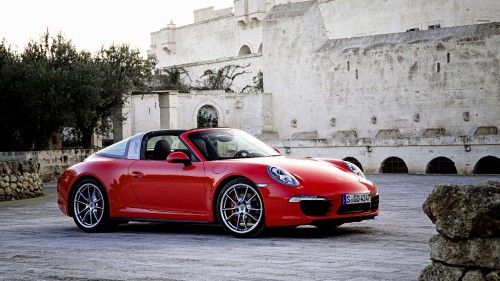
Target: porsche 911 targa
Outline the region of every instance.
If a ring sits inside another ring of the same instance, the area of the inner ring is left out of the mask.
[[[342,160],[283,156],[276,150],[268,146],[256,138],[240,130],[223,128],[207,128],[188,130],[158,130],[139,134],[114,144],[90,156],[86,160],[67,169],[57,181],[58,205],[63,213],[72,217],[79,228],[87,232],[103,231],[121,222],[136,221],[176,221],[214,223],[221,225],[224,230],[237,237],[253,237],[262,234],[266,228],[286,226],[314,225],[320,228],[332,228],[344,223],[373,219],[378,214],[379,198],[378,190],[373,183],[366,179],[363,173],[356,165]]]

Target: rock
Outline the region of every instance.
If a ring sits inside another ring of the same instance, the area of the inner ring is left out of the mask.
[[[433,281],[437,280],[444,281],[456,281],[460,280],[466,269],[461,267],[447,266],[442,264],[438,262],[432,262],[432,264],[428,265],[422,272],[418,279],[420,281]]]
[[[3,188],[0,188],[0,196],[6,195],[5,194],[5,192]]]
[[[480,270],[471,270],[467,272],[466,272],[464,276],[462,277],[462,281],[486,281],[485,277]]]
[[[431,259],[434,261],[439,261],[448,264],[467,267],[472,267],[496,269],[500,269],[500,238],[480,238],[460,240],[451,240],[439,234],[432,236],[429,242]]]
[[[469,238],[492,237],[500,237],[500,183],[489,181],[475,186],[467,185],[436,185],[433,190],[424,203],[423,206],[424,211],[435,225],[438,232],[443,235],[450,238]]]
[[[500,270],[494,270],[496,271],[492,271],[486,275],[486,280],[489,281],[500,281]]]
[[[5,193],[5,195],[11,195],[12,191],[10,187],[8,187],[4,189]]]

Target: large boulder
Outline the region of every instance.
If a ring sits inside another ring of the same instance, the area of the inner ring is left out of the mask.
[[[477,185],[436,185],[433,190],[423,205],[423,210],[436,226],[436,230],[441,234],[452,239],[461,238],[500,237],[500,183],[491,181],[481,183]]]

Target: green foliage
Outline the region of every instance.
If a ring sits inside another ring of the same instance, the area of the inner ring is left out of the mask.
[[[253,77],[254,86],[253,87],[258,91],[263,92],[264,88],[263,83],[263,72],[259,70],[259,71],[255,77]]]
[[[60,34],[52,38],[47,31],[39,41],[31,41],[26,47],[23,53],[19,55],[12,51],[3,40],[0,45],[0,98],[4,101],[0,105],[0,129],[2,133],[0,137],[0,149],[46,149],[50,147],[52,137],[56,134],[60,134],[63,128],[75,128],[74,136],[81,136],[81,146],[88,149],[91,145],[91,137],[94,132],[106,133],[110,130],[108,120],[114,116],[122,117],[117,110],[122,107],[128,93],[132,90],[147,91],[147,85],[151,78],[151,72],[156,62],[153,58],[142,59],[137,49],[133,49],[126,45],[113,45],[102,49],[94,55],[84,51],[78,51],[71,41],[66,39]]]
[[[156,88],[159,90],[174,90],[178,91],[182,93],[188,93],[191,87],[185,80],[182,76],[186,76],[191,81],[189,74],[184,68],[177,68],[168,68],[164,70],[164,74],[156,76],[159,80],[159,86]]]
[[[218,127],[218,119],[216,115],[214,116],[213,114],[209,113],[210,109],[205,106],[203,106],[199,111],[197,115],[197,123],[198,127],[202,128],[206,128],[210,127],[210,128],[214,127]]]
[[[241,93],[248,93],[254,91],[263,92],[263,75],[262,71],[259,70],[259,71],[256,76],[253,77],[252,82],[253,80],[253,85],[248,85],[244,87],[241,91]]]
[[[236,77],[248,72],[244,69],[250,65],[243,66],[235,65],[227,65],[222,68],[214,70],[210,69],[204,71],[204,74],[200,78],[205,78],[202,83],[202,87],[199,89],[208,90],[224,90],[227,92],[232,92],[231,87]]]

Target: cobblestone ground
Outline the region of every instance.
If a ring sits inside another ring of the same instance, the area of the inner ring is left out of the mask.
[[[57,207],[54,185],[45,186],[48,195],[40,198],[0,203],[0,280],[225,280],[416,280],[422,270],[429,262],[428,240],[435,232],[434,227],[422,211],[422,204],[434,185],[444,183],[475,183],[487,180],[500,181],[499,176],[423,176],[377,175],[369,176],[379,187],[381,198],[381,214],[374,220],[344,225],[332,232],[323,232],[313,227],[305,227],[289,230],[274,231],[265,237],[256,239],[237,239],[227,235],[217,226],[182,224],[157,224],[135,223],[119,227],[118,231],[110,233],[88,234],[79,230],[70,218],[63,215]]]

